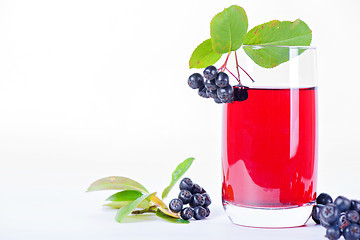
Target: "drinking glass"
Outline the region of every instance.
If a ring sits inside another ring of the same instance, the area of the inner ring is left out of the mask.
[[[309,218],[316,198],[317,174],[317,91],[316,68],[316,49],[312,47],[288,46],[244,46],[242,50],[251,49],[254,54],[260,55],[267,52],[278,52],[290,59],[273,68],[263,68],[258,65],[243,51],[239,51],[239,63],[256,82],[251,83],[246,74],[242,74],[241,79],[248,94],[248,98],[244,101],[236,101],[232,103],[224,104],[223,113],[222,168],[223,172],[222,197],[224,209],[233,223],[244,226],[273,228],[292,227],[304,225]]]

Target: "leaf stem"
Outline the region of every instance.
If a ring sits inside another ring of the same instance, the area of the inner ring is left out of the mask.
[[[237,79],[240,85],[242,86],[241,80],[240,79],[240,75],[239,68],[237,67],[239,67],[237,55],[236,51],[234,51],[235,53],[236,67],[237,72],[238,74],[238,78]]]

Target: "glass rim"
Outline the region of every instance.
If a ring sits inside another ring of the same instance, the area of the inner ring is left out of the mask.
[[[298,49],[309,49],[316,50],[316,47],[314,46],[302,46],[286,45],[249,45],[243,44],[242,47],[251,47],[260,48],[258,49],[263,48],[271,47],[274,48],[281,48]]]

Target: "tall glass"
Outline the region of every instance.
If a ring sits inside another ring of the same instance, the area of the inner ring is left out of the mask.
[[[241,79],[244,85],[249,82],[247,89],[248,97],[245,101],[238,101],[224,105],[223,114],[223,145],[222,162],[223,174],[222,197],[224,209],[233,223],[245,226],[260,227],[291,227],[304,225],[310,216],[313,204],[316,198],[317,174],[317,92],[316,69],[316,49],[312,47],[274,46],[243,46],[242,49],[251,48],[257,54],[268,51],[287,52],[290,60],[274,68],[264,68],[257,65],[241,50],[239,63],[256,82],[251,84],[244,73]]]

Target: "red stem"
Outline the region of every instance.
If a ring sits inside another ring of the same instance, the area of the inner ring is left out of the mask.
[[[242,85],[240,79],[237,78],[229,69],[225,67],[226,70],[238,81],[240,85]]]

